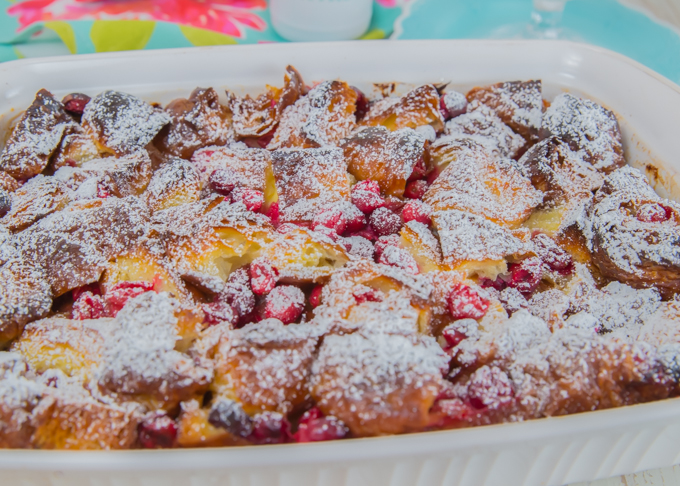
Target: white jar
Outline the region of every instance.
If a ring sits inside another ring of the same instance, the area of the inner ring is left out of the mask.
[[[270,0],[270,11],[272,26],[283,37],[292,41],[324,41],[356,39],[366,32],[369,26],[372,14],[373,0]]]

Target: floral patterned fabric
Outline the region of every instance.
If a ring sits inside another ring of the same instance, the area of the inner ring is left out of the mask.
[[[266,0],[22,0],[0,0],[0,61],[22,57],[20,46],[47,29],[55,33],[72,54],[123,50],[284,41],[271,27]],[[373,20],[365,38],[385,38],[392,33],[396,21],[410,0],[375,0]]]

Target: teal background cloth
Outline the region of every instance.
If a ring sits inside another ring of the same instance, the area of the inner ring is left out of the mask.
[[[97,0],[0,0],[0,61],[20,58],[72,53],[86,53],[136,49],[153,49],[202,45],[273,42],[285,42],[271,27],[266,0]],[[487,38],[507,36],[499,33],[504,27],[527,24],[531,11],[531,0],[375,0],[374,17],[366,38],[377,39],[389,37],[407,39]],[[644,64],[675,82],[680,84],[680,31],[656,21],[644,13],[627,7],[615,0],[571,0],[567,2],[562,25],[577,40],[597,45],[619,52]],[[213,6],[221,16],[221,25],[202,25],[197,19]]]
[[[562,23],[563,27],[577,36],[578,40],[614,50],[636,60],[658,72],[676,83],[680,83],[680,36],[678,30],[655,21],[643,13],[626,7],[615,0],[572,0],[567,2]],[[398,38],[405,39],[479,38],[493,37],[494,33],[504,25],[518,25],[528,21],[531,11],[531,0],[421,0],[413,4],[410,15],[403,21],[403,32]]]

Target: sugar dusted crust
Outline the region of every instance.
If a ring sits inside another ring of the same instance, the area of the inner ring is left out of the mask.
[[[162,108],[120,91],[70,95],[61,101],[42,89],[8,135],[0,162],[0,448],[119,449],[253,445],[345,439],[503,423],[636,404],[680,395],[680,205],[657,195],[640,172],[626,165],[616,116],[604,106],[566,93],[544,101],[541,80],[499,82],[463,93],[430,84],[415,87],[404,95],[372,99],[343,80],[326,80],[311,86],[289,65],[281,88],[269,86],[256,98],[227,92],[225,103],[214,88],[199,88]]]

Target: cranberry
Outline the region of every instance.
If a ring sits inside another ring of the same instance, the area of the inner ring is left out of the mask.
[[[282,223],[282,224],[278,226],[277,231],[282,234],[285,234],[298,229],[300,225],[293,223]]]
[[[470,378],[467,392],[468,400],[472,406],[478,409],[482,409],[487,408],[496,409],[509,404],[513,401],[514,393],[509,379],[506,373],[497,367],[482,366]]]
[[[263,149],[267,147],[275,135],[276,130],[275,128],[262,135],[257,139],[257,143],[259,147]]]
[[[411,199],[422,199],[429,187],[428,181],[422,180],[417,180],[408,183],[405,189],[404,193],[404,197]]]
[[[299,420],[298,425],[307,424],[311,421],[315,420],[324,416],[320,409],[317,407],[313,407],[305,412]]]
[[[402,221],[400,216],[386,208],[382,207],[375,210],[369,217],[369,223],[372,228],[378,235],[383,236],[398,233],[402,226]]]
[[[442,336],[445,340],[449,349],[453,348],[468,337],[465,334],[454,328],[448,325],[442,332]]]
[[[648,203],[639,208],[636,214],[636,218],[641,222],[650,223],[663,222],[669,220],[673,214],[671,208],[659,203]]]
[[[123,308],[128,300],[142,294],[153,290],[153,283],[141,281],[137,282],[130,282],[124,281],[113,285],[106,293],[104,297],[109,315],[114,318],[119,311]]]
[[[205,316],[205,322],[211,325],[219,324],[225,322],[233,325],[237,324],[239,316],[234,310],[229,303],[221,301],[218,301],[206,304],[203,304],[202,309]]]
[[[72,319],[80,320],[91,319],[97,319],[105,315],[105,303],[101,296],[92,293],[88,291],[86,291],[79,294],[78,298],[74,302],[72,310]]]
[[[82,115],[86,105],[90,100],[90,96],[80,93],[72,93],[65,96],[62,101],[65,110],[70,113],[76,115]]]
[[[356,189],[356,185],[351,194],[352,202],[361,212],[368,214],[372,212],[372,211],[385,205],[385,199],[378,193],[371,191]]]
[[[420,272],[417,263],[410,253],[404,249],[394,246],[387,246],[378,259],[378,263],[399,268],[413,275],[417,275]]]
[[[305,297],[303,292],[297,287],[290,285],[284,285],[275,288],[270,292],[266,299],[264,314],[266,318],[274,318],[278,319],[285,324],[289,324],[297,321],[300,317],[304,309]]]
[[[340,209],[332,207],[328,207],[320,210],[314,217],[312,227],[323,226],[335,230],[337,234],[342,234],[345,230],[347,226],[347,219]]]
[[[428,225],[431,223],[431,208],[429,205],[418,200],[413,200],[405,205],[402,211],[402,217],[405,223],[412,221],[416,221]]]
[[[367,225],[366,219],[363,213],[357,206],[353,205],[348,205],[345,209],[344,214],[346,222],[345,228],[343,232],[348,232],[353,233],[361,230]]]
[[[316,308],[317,307],[321,304],[322,293],[323,287],[322,285],[316,285],[311,292],[309,297],[309,301],[312,307]]]
[[[367,180],[359,181],[351,190],[359,190],[371,192],[375,193],[379,195],[381,193],[379,184],[375,181],[368,179]]]
[[[380,291],[367,287],[363,286],[358,288],[353,291],[353,296],[356,300],[357,304],[360,304],[364,302],[379,302],[383,301],[383,295]]]
[[[356,87],[351,88],[356,92],[357,96],[356,104],[355,115],[357,121],[361,120],[369,111],[369,103],[364,93]]]
[[[270,205],[270,206],[264,214],[266,216],[270,219],[273,226],[278,228],[279,224],[280,216],[279,202],[277,201]]]
[[[300,443],[324,441],[342,439],[348,435],[348,430],[344,423],[335,417],[331,416],[324,417],[317,408],[314,408],[304,414],[299,423],[298,431],[293,436],[296,442]]]
[[[106,198],[111,197],[112,194],[110,188],[107,184],[101,182],[97,184],[97,192],[96,197],[105,199]]]
[[[377,241],[378,237],[370,226],[366,226],[365,228],[359,231],[347,234],[346,236],[349,238],[354,236],[358,236],[366,239],[370,241]]]
[[[4,217],[11,209],[12,205],[11,199],[11,195],[6,191],[4,189],[0,189],[0,218]]]
[[[376,242],[374,246],[375,250],[375,258],[379,259],[381,255],[388,246],[392,246],[399,247],[401,241],[399,235],[394,235],[383,236],[379,238]]]
[[[173,447],[177,436],[177,426],[173,420],[168,416],[164,414],[158,414],[143,421],[138,427],[138,433],[140,445],[144,448],[150,449],[163,448],[168,448]]]
[[[441,173],[443,171],[439,168],[435,166],[435,169],[431,171],[426,180],[429,185],[433,184],[434,182],[438,177]]]
[[[264,203],[264,194],[261,192],[256,190],[243,187],[237,187],[232,191],[231,196],[232,203],[242,202],[250,212],[258,212]]]
[[[72,292],[72,297],[74,301],[78,300],[81,294],[88,292],[95,295],[101,295],[101,291],[98,283],[92,283],[73,289]]]
[[[214,170],[209,177],[209,183],[210,187],[213,191],[225,196],[229,195],[235,188],[243,185],[243,177],[231,168],[224,168],[215,170]]]
[[[391,196],[385,197],[385,204],[384,208],[393,212],[400,215],[402,209],[406,202],[401,199]]]
[[[236,270],[229,275],[224,291],[219,298],[229,303],[233,311],[241,318],[253,312],[256,303],[255,296],[250,285],[250,275],[247,267],[243,267]]]
[[[488,309],[489,303],[478,295],[476,291],[466,285],[460,284],[456,284],[447,296],[447,300],[451,316],[455,319],[464,319],[466,318],[479,319],[483,317]]]
[[[209,413],[208,419],[209,423],[216,427],[225,429],[235,436],[247,437],[252,433],[253,429],[252,420],[239,404],[233,400],[225,399],[221,399],[213,405]]]
[[[263,257],[254,259],[250,266],[250,282],[252,290],[256,295],[264,295],[270,293],[274,288],[278,279],[278,272],[276,268],[274,268],[269,260]]]
[[[511,277],[508,286],[516,289],[523,294],[531,294],[538,286],[541,280],[543,273],[543,262],[538,257],[532,257],[512,266],[511,271]]]
[[[573,269],[573,261],[571,255],[556,244],[551,238],[544,234],[540,233],[531,238],[537,255],[551,270],[564,273],[570,273]]]
[[[279,444],[288,442],[292,440],[290,423],[282,414],[274,412],[264,412],[256,415],[253,419],[252,432],[248,439],[257,444]]]
[[[416,163],[413,168],[411,174],[408,179],[409,182],[415,181],[421,179],[425,176],[427,172],[427,168],[423,157],[421,157]]]
[[[467,108],[467,100],[464,94],[455,91],[451,91],[444,94],[440,99],[440,110],[445,120],[453,118],[465,113]]]
[[[507,288],[508,284],[506,278],[509,280],[510,276],[505,278],[499,275],[496,280],[492,280],[487,278],[482,278],[479,283],[481,287],[486,288],[492,288],[500,292],[501,291]]]

